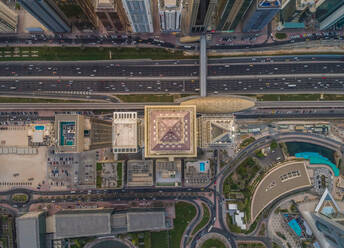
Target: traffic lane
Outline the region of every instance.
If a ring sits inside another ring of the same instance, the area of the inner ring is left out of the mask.
[[[344,62],[324,62],[313,63],[301,62],[295,63],[289,62],[287,63],[272,63],[274,64],[267,63],[261,64],[257,63],[245,64],[232,64],[220,65],[208,66],[208,76],[234,75],[257,75],[288,74],[292,73],[293,74],[323,73],[340,73],[344,72]]]
[[[45,63],[6,63],[0,64],[0,76],[91,76],[148,76],[198,76],[199,66],[191,65],[180,65],[176,64],[168,65],[121,65],[117,63],[94,63],[90,62],[86,64],[82,63],[75,65],[75,62],[71,63],[53,63],[49,64]]]
[[[11,81],[13,82],[5,81],[0,81],[0,92],[31,92],[35,91],[42,92],[48,92],[58,94],[69,92],[85,94],[95,92],[111,92],[115,93],[138,92],[196,92],[199,87],[197,81],[190,80],[180,81],[126,81],[128,82],[120,81],[72,81],[50,80],[46,80],[44,81]]]
[[[122,65],[117,62],[87,62],[75,64],[75,62],[54,62],[48,63],[30,62],[0,63],[0,76],[91,76],[135,76],[144,77],[157,76],[161,77],[168,76],[199,76],[199,64],[180,64],[176,61],[165,64],[156,61],[154,65],[148,64],[126,64]],[[246,64],[236,64],[224,63],[220,65],[208,65],[208,76],[214,76],[237,75],[262,75],[285,74],[338,73],[344,73],[344,62],[340,61],[324,62],[310,63],[299,61],[297,63],[287,62],[284,63],[280,62],[269,63],[265,58],[260,61],[265,63],[255,62],[250,62]]]
[[[208,60],[208,64],[229,63],[243,63],[264,62],[268,62],[266,61],[274,62],[278,62],[299,61],[336,61],[340,62],[343,61],[344,57],[343,55],[325,55],[327,54],[322,55],[318,55],[314,54],[315,55],[296,55],[274,56],[255,56],[245,57],[225,58],[227,57],[214,59],[210,58]]]
[[[199,80],[186,80],[162,81],[158,80],[136,81],[105,81],[53,80],[17,80],[7,81],[0,81],[0,92],[11,92],[15,93],[30,92],[48,92],[58,94],[62,94],[67,92],[77,94],[85,94],[95,92],[131,93],[135,92],[170,93],[174,92],[179,93],[183,92],[196,93],[199,91]],[[310,78],[296,77],[294,78],[245,79],[235,80],[210,80],[207,84],[207,91],[214,94],[221,93],[249,93],[274,92],[278,93],[289,92],[321,92],[325,91],[342,92],[344,89],[344,78]]]

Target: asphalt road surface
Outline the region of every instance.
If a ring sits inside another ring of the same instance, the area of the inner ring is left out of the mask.
[[[101,76],[106,76],[117,77],[124,76],[128,77],[133,76],[145,77],[184,76],[199,76],[199,68],[198,63],[188,59],[188,61],[159,61],[121,62],[106,61],[68,62],[0,62],[0,76]],[[285,74],[332,73],[344,73],[344,62],[342,57],[336,57],[337,61],[332,57],[321,57],[320,60],[315,57],[305,57],[301,60],[298,56],[293,57],[263,58],[254,58],[250,61],[238,62],[241,60],[233,60],[219,59],[211,60],[208,66],[208,76],[235,75],[262,75]]]
[[[161,61],[142,60],[138,61],[97,61],[71,62],[0,62],[0,92],[14,92],[18,93],[43,92],[55,95],[67,94],[76,95],[86,95],[93,92],[108,93],[197,93],[199,89],[199,66],[197,60],[183,60]],[[342,56],[322,55],[324,56],[296,56],[237,58],[213,59],[209,61],[207,90],[209,94],[228,93],[234,93],[238,94],[267,92],[274,93],[290,93],[339,92],[344,90],[344,61]]]

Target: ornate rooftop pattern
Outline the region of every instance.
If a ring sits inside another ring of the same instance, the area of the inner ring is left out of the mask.
[[[196,143],[195,139],[196,125],[196,110],[195,106],[145,106],[145,157],[167,157],[190,156],[196,156]]]

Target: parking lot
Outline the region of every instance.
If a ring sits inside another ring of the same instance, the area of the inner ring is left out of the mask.
[[[24,155],[12,154],[0,155],[1,166],[0,181],[0,190],[8,190],[12,188],[28,187],[36,189],[41,188],[46,182],[47,169],[46,165],[47,155],[47,147],[38,147],[38,154],[30,155]]]
[[[79,163],[79,154],[56,154],[54,150],[50,149],[47,160],[48,176],[48,185],[51,190],[60,190],[69,189],[73,185],[78,183],[78,177],[76,173]]]

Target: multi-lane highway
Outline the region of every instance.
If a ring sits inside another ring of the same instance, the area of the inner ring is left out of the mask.
[[[144,60],[140,61],[130,62],[126,61],[122,62],[104,61],[62,62],[0,62],[0,76],[88,76],[92,77],[96,76],[125,77],[129,77],[133,76],[140,77],[199,76],[199,68],[198,61],[193,60],[181,61],[156,61]],[[289,57],[265,58],[239,59],[214,59],[209,61],[208,72],[208,76],[235,75],[263,75],[286,74],[331,73],[344,73],[344,57],[304,57]]]
[[[16,93],[45,92],[53,95],[74,94],[84,95],[94,93],[194,93],[199,91],[199,68],[198,61],[194,60],[178,61],[158,61],[145,60],[141,61],[95,61],[73,62],[0,62],[0,92]],[[209,60],[207,89],[209,93],[265,93],[269,92],[274,93],[295,92],[300,93],[325,92],[339,92],[344,90],[344,56],[328,56],[291,56],[251,58],[239,58],[215,59]]]

